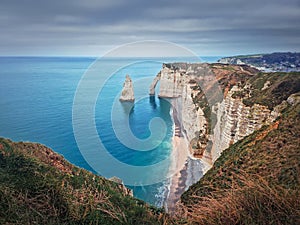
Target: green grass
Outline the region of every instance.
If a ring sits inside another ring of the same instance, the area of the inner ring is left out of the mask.
[[[69,163],[61,156],[42,145],[30,143],[15,143],[6,139],[0,138],[0,224],[150,224],[156,224],[171,223],[164,212],[128,195],[123,191],[123,187],[116,183],[107,180],[88,171],[76,167]]]
[[[251,78],[247,83],[251,84],[252,88],[251,87],[252,92],[251,97],[243,99],[243,103],[248,106],[252,106],[255,104],[259,104],[267,106],[271,110],[277,105],[281,103],[282,101],[287,99],[291,94],[295,93],[300,92],[300,72],[296,72],[284,73],[277,72],[275,73],[260,73]],[[271,81],[271,86],[265,90],[261,90],[267,81]]]

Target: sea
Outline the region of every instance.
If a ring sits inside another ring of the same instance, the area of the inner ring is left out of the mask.
[[[42,143],[62,155],[69,161],[75,165],[101,175],[101,171],[96,171],[83,155],[74,135],[74,116],[73,105],[78,86],[86,73],[97,60],[93,57],[0,57],[0,136],[16,141],[26,141]],[[168,159],[172,151],[173,121],[170,113],[171,105],[166,99],[148,95],[150,83],[143,85],[135,85],[135,81],[145,78],[153,80],[162,67],[162,62],[173,62],[188,61],[188,59],[178,57],[161,59],[149,58],[137,59],[135,63],[125,63],[133,61],[125,58],[112,58],[102,59],[102,63],[105,67],[109,68],[117,64],[121,59],[123,67],[118,69],[105,80],[105,84],[99,94],[94,107],[95,117],[94,119],[98,137],[111,155],[121,162],[135,166],[141,166],[154,165],[162,160]],[[114,125],[123,123],[127,115],[131,131],[138,139],[145,139],[151,135],[149,127],[150,120],[156,117],[162,118],[166,126],[166,133],[160,144],[150,151],[136,151],[123,144],[120,138],[116,135]],[[133,190],[134,196],[158,207],[162,207],[168,190],[168,179],[149,185],[126,185]],[[122,89],[126,74],[129,74],[134,83],[134,89],[136,96],[139,100],[129,107],[116,100]],[[200,57],[203,62],[216,62],[220,57]],[[108,161],[107,168],[114,177],[116,168],[111,168]],[[90,138],[86,138],[86,145],[93,149]],[[113,115],[112,110],[115,106],[117,110]],[[167,170],[160,175],[166,176]],[[150,172],[144,176],[152,176]],[[100,71],[98,76],[104,76]],[[96,154],[93,160],[97,161]],[[84,98],[89,98],[88,93]]]

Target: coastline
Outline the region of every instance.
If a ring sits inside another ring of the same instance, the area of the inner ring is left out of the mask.
[[[166,200],[165,207],[168,212],[174,211],[177,202],[180,198],[181,194],[185,191],[186,186],[187,172],[187,164],[189,157],[189,149],[188,151],[189,144],[187,138],[183,134],[181,130],[181,125],[178,119],[178,114],[173,104],[173,108],[170,112],[174,122],[173,127],[172,148],[171,163],[169,172],[170,180],[169,191]]]
[[[176,204],[180,199],[180,197],[187,188],[200,179],[211,167],[211,163],[205,155],[202,159],[195,158],[190,154],[189,147],[189,142],[187,138],[181,128],[181,124],[178,118],[178,114],[175,103],[173,102],[173,107],[170,113],[173,120],[173,127],[172,148],[171,163],[169,173],[170,180],[165,204],[164,204],[166,211],[172,214],[176,208]]]

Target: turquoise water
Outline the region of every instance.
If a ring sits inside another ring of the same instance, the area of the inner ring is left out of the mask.
[[[73,164],[95,172],[84,159],[80,152],[74,136],[72,124],[72,112],[73,100],[77,86],[85,72],[95,60],[94,58],[16,57],[0,57],[0,136],[6,137],[16,141],[27,141],[43,143],[62,155]],[[150,134],[148,126],[151,118],[158,117],[162,118],[167,126],[167,133],[162,143],[156,148],[147,152],[134,151],[121,143],[116,136],[112,126],[111,111],[114,100],[120,93],[126,74],[130,74],[133,81],[148,77],[154,78],[161,68],[161,60],[143,60],[119,69],[106,83],[98,98],[95,108],[95,122],[99,137],[110,153],[119,160],[132,165],[141,166],[154,164],[169,157],[171,150],[172,127],[173,123],[170,114],[170,105],[166,100],[148,96],[148,88],[150,84],[146,84],[143,88],[135,86],[135,95],[144,97],[135,104],[133,108],[126,112],[127,106],[118,102],[120,109],[113,120],[122,123],[123,117],[129,114],[129,121],[132,132],[139,138],[147,138]],[[134,196],[161,207],[168,182],[162,182],[157,184],[146,186],[134,186]],[[127,60],[125,59],[107,59],[104,64],[109,67],[115,64],[117,60]],[[108,166],[112,176],[114,175],[114,169]],[[166,59],[164,61],[179,61],[179,59]],[[207,59],[214,62],[218,57]],[[90,145],[88,139],[86,144]],[[101,70],[98,75],[101,76]]]

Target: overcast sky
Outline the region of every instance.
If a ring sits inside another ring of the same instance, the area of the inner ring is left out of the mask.
[[[146,40],[160,40],[174,42],[192,50],[201,56],[210,55],[230,55],[282,51],[300,51],[300,0],[191,0],[109,0],[51,0],[47,1],[39,0],[0,0],[0,55],[83,55],[100,56],[111,49],[123,44],[130,42]]]

